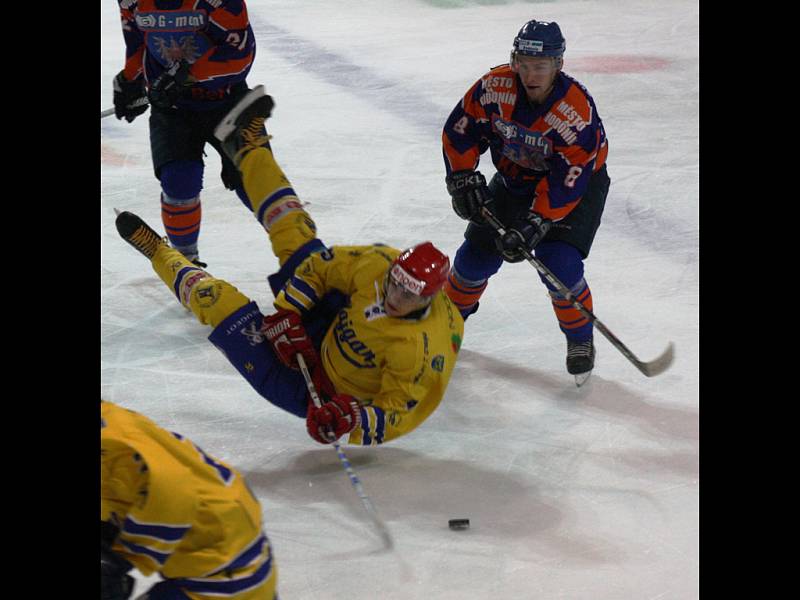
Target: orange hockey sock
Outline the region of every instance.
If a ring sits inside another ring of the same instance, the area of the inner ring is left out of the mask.
[[[463,279],[452,269],[445,284],[444,289],[445,293],[456,306],[463,315],[470,314],[482,295],[488,284],[488,280],[483,280],[483,282],[470,282]]]
[[[180,205],[166,203],[162,194],[161,208],[162,220],[168,237],[173,247],[180,249],[187,248],[192,248],[196,251],[201,221],[201,205],[199,197]]]
[[[591,332],[592,325],[589,319],[578,311],[569,301],[565,299],[559,294],[551,291],[551,299],[553,308],[561,330],[569,337],[587,337],[585,334]],[[573,295],[583,306],[589,310],[593,310],[592,294],[586,282],[582,279],[579,283],[570,290]]]

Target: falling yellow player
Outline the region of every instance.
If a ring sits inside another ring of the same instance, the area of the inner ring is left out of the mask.
[[[262,511],[258,501],[249,490],[242,475],[234,468],[211,457],[185,437],[161,428],[147,417],[107,401],[101,401],[101,571],[102,597],[107,600],[124,600],[132,594],[133,578],[126,573],[135,566],[145,577],[157,571],[164,579],[149,589],[147,600],[276,600],[277,570],[268,539],[262,529]]]
[[[275,159],[263,126],[272,109],[273,101],[259,85],[231,110],[214,133],[241,174],[254,216],[267,232],[281,269],[269,277],[277,312],[265,318],[257,305],[228,282],[217,279],[173,250],[140,217],[124,211],[117,216],[117,227],[121,236],[149,259],[156,273],[198,320],[214,328],[209,338],[256,391],[273,404],[306,419],[308,434],[320,443],[329,443],[348,433],[350,444],[379,444],[408,433],[430,416],[440,403],[454,367],[463,336],[463,318],[442,290],[450,268],[449,258],[428,241],[403,251],[380,244],[326,247],[316,236],[316,228]],[[297,353],[301,353],[313,372],[314,382],[325,402],[320,409],[309,403],[306,384],[298,370]]]

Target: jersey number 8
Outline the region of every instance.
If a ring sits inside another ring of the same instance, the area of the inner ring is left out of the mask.
[[[582,167],[572,166],[569,170],[567,175],[564,181],[564,185],[569,188],[573,188],[577,179],[578,179],[582,172]]]

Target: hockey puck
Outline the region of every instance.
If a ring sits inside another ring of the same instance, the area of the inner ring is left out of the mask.
[[[452,530],[464,530],[469,528],[470,524],[469,519],[452,519],[448,521],[449,528]]]

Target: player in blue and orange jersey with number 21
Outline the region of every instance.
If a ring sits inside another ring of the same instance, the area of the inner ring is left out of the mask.
[[[224,114],[248,92],[246,78],[255,57],[256,44],[244,0],[118,0],[126,51],[125,67],[113,81],[115,116],[130,122],[151,107],[149,126],[152,159],[155,175],[161,185],[161,218],[172,246],[200,267],[198,244],[201,222],[200,194],[203,184],[205,143],[209,143],[220,153],[222,164],[221,180],[227,189],[234,190],[245,205],[249,206],[239,172],[222,151],[212,132]]]
[[[522,27],[513,43],[510,62],[491,69],[472,86],[451,113],[442,132],[447,185],[455,212],[469,223],[449,276],[445,291],[465,318],[477,310],[479,298],[504,261],[519,262],[524,258],[519,250],[520,244],[551,270],[581,304],[592,310],[592,295],[584,277],[583,261],[587,258],[604,208],[610,182],[606,167],[608,147],[604,128],[591,95],[579,82],[562,71],[565,40],[557,23],[531,20]],[[560,327],[567,340],[567,369],[581,385],[594,367],[593,323],[581,314],[542,277],[550,292],[552,304]],[[488,149],[497,171],[488,185],[477,168],[480,155]],[[514,235],[501,237],[485,221],[480,212],[485,206]]]

